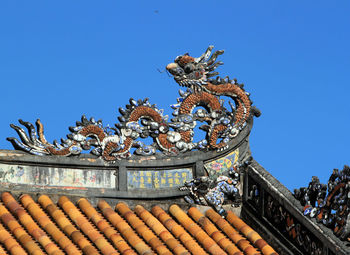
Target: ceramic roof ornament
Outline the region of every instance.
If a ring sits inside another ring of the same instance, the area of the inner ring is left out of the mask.
[[[260,113],[252,104],[248,94],[243,88],[243,84],[238,84],[236,80],[217,77],[213,79],[209,78],[219,74],[213,71],[223,63],[215,61],[224,51],[217,51],[212,54],[213,46],[209,46],[205,53],[196,59],[186,54],[176,57],[175,61],[167,65],[167,70],[173,75],[176,82],[181,86],[186,87],[186,91],[179,90],[180,96],[177,100],[177,104],[172,105],[174,118],[169,121],[168,116],[163,114],[163,110],[158,108],[147,99],[137,101],[131,98],[125,108],[119,108],[120,115],[114,128],[104,127],[101,120],[97,121],[93,118],[88,119],[84,116],[73,126],[68,129],[72,132],[67,135],[67,139],[61,139],[61,144],[56,141],[50,143],[45,139],[43,125],[38,118],[36,123],[37,129],[31,123],[19,120],[20,124],[28,129],[28,134],[19,126],[11,124],[12,128],[18,133],[20,140],[13,137],[7,138],[15,148],[36,155],[58,155],[63,156],[78,155],[85,150],[91,150],[91,153],[109,161],[131,157],[131,148],[135,148],[134,154],[146,156],[161,153],[167,155],[176,155],[194,150],[216,150],[221,151],[228,148],[228,143],[235,138],[246,125],[247,121],[254,115],[259,117]],[[200,128],[206,132],[206,136],[197,142],[193,140],[195,128],[199,122],[204,124]],[[228,98],[231,109],[227,110],[224,106],[223,96]],[[149,137],[153,139],[153,144],[146,144],[141,140]],[[196,110],[197,106],[204,107]]]

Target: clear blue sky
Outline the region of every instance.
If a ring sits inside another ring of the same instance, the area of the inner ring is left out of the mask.
[[[46,137],[50,141],[64,137],[69,133],[68,128],[84,114],[104,119],[104,125],[117,123],[118,107],[125,105],[131,96],[137,99],[147,97],[168,113],[172,112],[169,105],[175,103],[179,86],[164,73],[159,73],[156,69],[162,69],[177,56],[186,52],[198,57],[211,43],[218,49],[225,49],[225,53],[220,59],[226,64],[218,69],[222,76],[237,77],[239,82],[243,82],[254,103],[263,113],[255,122],[251,137],[251,147],[254,158],[291,190],[308,184],[312,175],[318,175],[322,181],[326,182],[333,168],[342,168],[344,164],[350,164],[350,107],[349,103],[350,87],[350,1],[186,1],[0,1],[0,78],[1,94],[0,149],[12,149],[5,137],[18,135],[8,126],[19,118],[33,122],[39,117],[44,124]]]

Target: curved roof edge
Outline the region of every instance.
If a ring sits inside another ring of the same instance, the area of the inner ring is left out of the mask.
[[[260,165],[254,160],[247,166],[244,181],[244,190],[242,212],[242,218],[256,229],[260,229],[260,233],[266,240],[274,243],[273,247],[290,254],[349,254],[349,247],[335,236],[332,231],[324,226],[317,224],[315,219],[306,218],[303,214],[303,208],[298,200],[294,197],[290,191]]]

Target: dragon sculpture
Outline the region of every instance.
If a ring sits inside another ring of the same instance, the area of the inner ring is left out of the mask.
[[[248,93],[244,91],[243,84],[238,84],[236,80],[231,80],[227,77],[223,79],[219,77],[215,79],[209,78],[219,75],[214,71],[222,62],[216,62],[217,57],[224,51],[216,51],[212,54],[213,46],[209,46],[205,53],[196,59],[186,54],[176,57],[175,61],[167,65],[166,70],[174,76],[175,81],[181,86],[186,87],[186,91],[179,90],[180,96],[177,100],[177,104],[172,105],[174,118],[168,121],[168,116],[163,114],[163,110],[158,109],[155,105],[151,105],[147,99],[137,101],[131,98],[125,108],[118,108],[121,116],[117,117],[119,121],[113,128],[103,127],[101,120],[97,121],[93,118],[89,120],[84,116],[74,126],[69,128],[71,132],[66,139],[61,139],[61,144],[56,141],[50,143],[45,139],[43,126],[39,119],[36,123],[36,130],[33,124],[19,120],[20,123],[28,129],[28,134],[21,127],[11,124],[12,128],[18,133],[21,141],[12,137],[6,138],[11,142],[15,149],[19,149],[35,155],[59,155],[66,156],[79,154],[84,150],[89,150],[93,154],[101,157],[107,161],[131,157],[131,148],[135,148],[134,153],[140,155],[152,155],[159,152],[169,155],[174,155],[193,150],[225,150],[228,146],[228,142],[236,137],[245,126],[249,118],[260,115],[259,110],[253,107]],[[205,138],[197,142],[193,142],[194,130],[198,121],[207,123],[199,127],[207,133]],[[231,112],[224,107],[224,101],[221,96],[230,97],[234,103],[230,102]],[[149,145],[144,144],[139,138],[146,138],[151,136],[153,143]],[[197,106],[203,107],[194,111]]]

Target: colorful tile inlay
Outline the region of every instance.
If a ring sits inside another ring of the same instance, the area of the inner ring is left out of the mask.
[[[206,162],[204,166],[209,176],[213,177],[217,177],[221,175],[227,175],[228,172],[238,160],[239,156],[239,149],[236,149],[227,155],[223,157],[207,163]]]
[[[192,173],[192,168],[182,168],[184,169],[160,170],[147,170],[143,171],[133,170],[129,170],[127,174],[128,180],[128,190],[137,189],[152,189],[167,188],[178,187],[182,186],[186,181],[190,181],[193,178]]]

